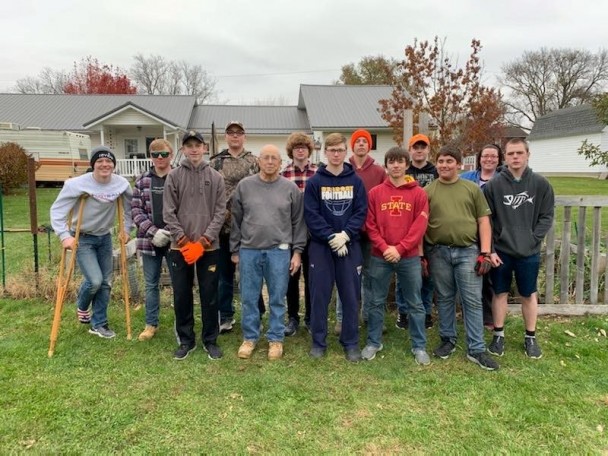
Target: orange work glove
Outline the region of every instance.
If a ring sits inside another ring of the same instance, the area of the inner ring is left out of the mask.
[[[192,242],[190,241],[180,248],[180,252],[181,252],[187,264],[191,265],[195,263],[203,256],[205,250],[203,246],[200,242]]]

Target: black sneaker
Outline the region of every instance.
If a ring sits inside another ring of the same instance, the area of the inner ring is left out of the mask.
[[[216,344],[212,343],[207,343],[204,347],[205,352],[207,352],[208,356],[208,358],[214,360],[221,359],[223,355],[223,354],[220,348]]]
[[[436,348],[433,352],[434,355],[442,359],[446,359],[454,352],[456,348],[455,344],[448,339],[442,339],[442,342],[440,346]]]
[[[524,345],[526,356],[533,359],[540,359],[542,356],[542,352],[537,342],[535,337],[525,337],[524,341]]]
[[[316,359],[322,358],[325,354],[325,348],[313,346],[310,351],[309,354],[310,357]]]
[[[189,345],[183,344],[179,346],[179,348],[175,351],[174,355],[174,359],[178,360],[182,360],[186,358],[196,347],[195,345]]]
[[[479,365],[483,369],[491,371],[500,369],[498,363],[489,356],[488,356],[486,352],[481,352],[474,354],[467,354],[467,359]]]
[[[425,328],[428,329],[432,328],[434,325],[433,319],[431,314],[426,314],[425,319]]]
[[[492,341],[489,345],[487,351],[493,355],[498,356],[500,357],[504,355],[504,338],[505,337],[501,336],[494,335]]]
[[[284,334],[286,336],[294,336],[296,333],[299,327],[299,323],[296,319],[292,317],[293,318],[289,318],[288,322],[285,327]]]
[[[357,348],[350,348],[345,350],[345,358],[350,362],[356,363],[357,362],[361,361],[361,351]]]
[[[235,320],[231,318],[232,319],[223,320],[220,322],[219,331],[220,334],[224,334],[232,331],[233,330],[233,326],[236,322]]]
[[[109,339],[113,338],[116,336],[115,332],[110,329],[109,328],[107,324],[105,325],[94,328],[90,328],[88,332],[92,334],[96,335],[102,338]]]
[[[407,314],[399,313],[398,316],[397,320],[395,324],[396,328],[404,330],[408,329],[409,324],[408,321],[408,316]]]

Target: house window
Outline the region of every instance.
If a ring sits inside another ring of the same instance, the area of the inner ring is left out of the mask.
[[[125,139],[124,142],[125,156],[129,158],[136,158],[138,154],[138,139]]]
[[[79,148],[78,150],[79,154],[79,158],[82,160],[89,160],[88,155],[87,149],[83,148]]]
[[[371,134],[372,142],[371,149],[369,150],[376,150],[377,148],[377,135],[375,134]]]

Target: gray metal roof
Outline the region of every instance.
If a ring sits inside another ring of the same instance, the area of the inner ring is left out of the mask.
[[[232,105],[199,105],[194,108],[188,128],[198,130],[208,134],[211,130],[211,125],[214,121],[217,131],[222,132],[229,121],[238,121],[242,122],[248,134],[288,134],[294,131],[312,132],[307,117],[306,112],[295,106],[264,106],[246,105],[242,106]]]
[[[597,116],[595,111],[591,105],[581,105],[574,107],[566,108],[554,111],[537,119],[528,137],[529,140],[533,140],[597,133],[601,132],[607,125],[600,121]]]
[[[36,94],[0,94],[0,122],[13,122],[25,127],[37,127],[50,130],[70,130],[74,131],[83,130],[83,125],[108,113],[129,102],[133,103],[145,110],[182,128],[186,129],[195,103],[195,96],[160,96],[138,95],[70,95],[60,94],[56,95]]]
[[[371,128],[376,129],[389,128],[386,121],[381,118],[379,111],[379,100],[391,98],[392,92],[392,87],[387,85],[300,85],[298,107],[307,111],[309,121],[312,129],[335,129]]]

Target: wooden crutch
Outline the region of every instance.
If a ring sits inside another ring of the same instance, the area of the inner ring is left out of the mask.
[[[118,223],[119,227],[120,261],[120,267],[121,273],[123,294],[125,305],[125,312],[127,331],[127,339],[132,340],[130,309],[130,294],[128,273],[126,260],[126,246],[122,239],[125,232],[124,229],[124,210],[123,208],[122,195],[117,200]]]
[[[77,221],[74,239],[75,240],[67,271],[65,271],[65,261],[68,248],[62,248],[62,251],[57,282],[57,291],[54,315],[50,337],[50,344],[48,353],[48,357],[52,357],[54,352],[57,341],[63,306],[67,292],[68,287],[75,267],[76,259],[76,253],[78,245],[85,201],[88,195],[82,195],[80,198],[80,204],[78,212]],[[71,211],[69,217],[71,221]]]

